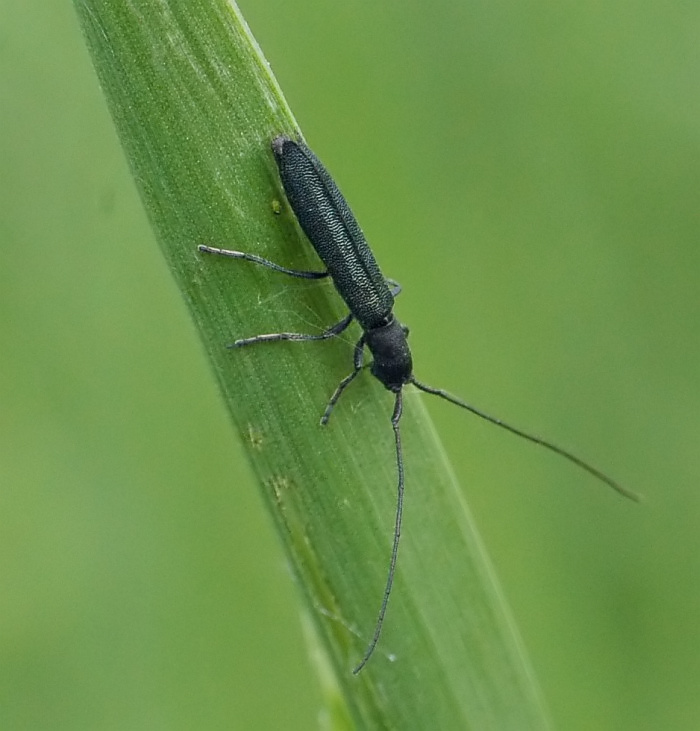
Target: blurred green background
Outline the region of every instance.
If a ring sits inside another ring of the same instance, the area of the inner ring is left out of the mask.
[[[442,403],[430,404],[518,624],[558,729],[697,729],[700,725],[700,377],[700,132],[700,7],[690,3],[378,3],[246,2],[240,4],[306,135],[346,192],[386,274],[403,283],[397,315],[411,326],[417,377],[572,448],[647,496],[642,507],[627,503],[563,462]],[[272,528],[230,428],[190,323],[146,223],[70,5],[0,3],[0,338],[0,727],[4,729],[307,729],[317,727],[321,698],[302,640],[295,594]]]

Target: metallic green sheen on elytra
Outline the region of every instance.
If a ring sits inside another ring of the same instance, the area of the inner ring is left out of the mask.
[[[327,268],[335,287],[364,331],[384,326],[391,321],[394,299],[360,228],[342,193],[315,154],[304,143],[279,135],[273,140],[272,147],[279,169],[280,177],[288,199],[301,227]]]

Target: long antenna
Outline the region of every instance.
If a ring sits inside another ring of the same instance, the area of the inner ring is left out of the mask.
[[[404,472],[401,443],[399,424],[402,412],[402,393],[400,389],[396,393],[395,405],[391,421],[395,437],[397,469],[398,475],[397,498],[394,535],[390,562],[384,594],[376,622],[373,636],[360,662],[353,670],[353,674],[358,674],[368,662],[376,647],[380,636],[393,584],[397,559],[401,530],[404,494]]]
[[[467,410],[483,419],[507,430],[516,435],[541,446],[568,460],[594,477],[607,485],[625,497],[636,502],[641,502],[641,496],[633,491],[626,489],[606,474],[567,451],[550,442],[532,434],[523,431],[474,407],[442,389],[433,388],[412,378],[411,382],[419,389],[427,393],[435,395]]]

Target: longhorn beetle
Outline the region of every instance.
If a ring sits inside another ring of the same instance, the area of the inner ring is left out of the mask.
[[[301,227],[326,267],[324,271],[309,271],[286,268],[253,254],[201,245],[198,251],[242,259],[294,277],[316,279],[329,277],[350,311],[346,317],[319,334],[283,333],[265,334],[237,340],[228,347],[241,347],[264,342],[289,341],[315,341],[331,339],[339,335],[356,319],[363,333],[355,345],[352,372],[341,380],[331,397],[321,418],[321,424],[326,425],[339,398],[364,367],[364,346],[372,353],[371,373],[395,396],[391,422],[394,434],[397,471],[397,498],[393,541],[386,583],[373,635],[362,658],[352,672],[358,674],[373,654],[380,636],[394,579],[402,521],[404,494],[404,471],[400,431],[400,421],[403,407],[402,388],[410,384],[427,393],[438,396],[516,435],[548,449],[570,461],[627,498],[638,501],[639,496],[623,487],[610,477],[566,450],[489,415],[443,390],[426,385],[415,378],[410,350],[407,342],[408,328],[400,323],[393,315],[394,298],[402,291],[399,284],[383,276],[355,218],[333,179],[313,152],[301,141],[281,135],[272,139],[272,148],[287,199]]]

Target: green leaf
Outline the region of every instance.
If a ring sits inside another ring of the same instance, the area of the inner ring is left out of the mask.
[[[407,388],[402,426],[407,477],[405,523],[395,585],[378,651],[360,676],[350,674],[371,636],[385,581],[393,528],[396,476],[390,418],[393,399],[366,373],[345,394],[326,429],[319,426],[319,417],[336,384],[350,369],[355,330],[326,343],[284,343],[231,352],[225,346],[237,337],[284,330],[317,332],[340,319],[346,312],[329,282],[296,281],[249,263],[199,254],[198,243],[245,250],[294,268],[320,268],[286,204],[270,150],[270,139],[279,133],[300,134],[267,64],[234,4],[218,0],[208,3],[160,2],[116,3],[109,0],[74,0],[94,63],[156,238],[189,307],[233,423],[245,447],[305,601],[315,640],[311,642],[329,703],[328,722],[332,728],[347,728],[351,719],[358,728],[445,729],[540,729],[547,725],[533,678],[469,515],[417,392]]]

